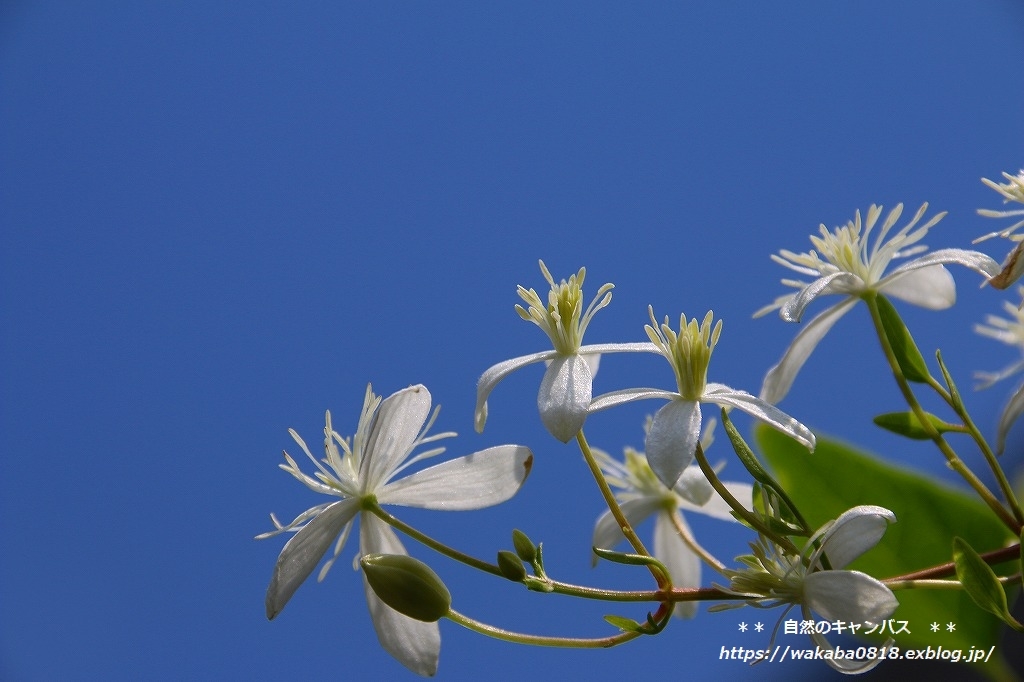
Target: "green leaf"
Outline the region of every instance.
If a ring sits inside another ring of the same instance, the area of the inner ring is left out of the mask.
[[[612,615],[604,615],[604,620],[615,627],[625,632],[630,632],[643,633],[644,631],[643,627],[634,620],[624,617]]]
[[[878,295],[876,299],[883,329],[896,358],[903,375],[907,380],[926,384],[930,375],[923,357],[914,341],[912,336],[894,307],[884,296]]]
[[[979,607],[995,615],[1018,631],[1024,630],[1023,626],[1010,615],[1005,592],[993,570],[971,546],[960,537],[953,539],[953,557],[957,576],[967,593]]]
[[[875,424],[885,429],[911,439],[922,440],[927,440],[931,438],[921,422],[913,412],[894,412],[876,416],[873,420]],[[963,431],[961,427],[945,422],[936,416],[925,412],[928,421],[939,434],[954,431]]]
[[[817,527],[855,505],[874,504],[894,511],[899,522],[890,525],[879,544],[849,566],[878,578],[892,577],[949,562],[949,548],[954,536],[969,538],[973,545],[986,551],[1006,546],[1014,538],[983,503],[971,496],[940,484],[923,475],[884,463],[875,457],[820,435],[813,455],[795,441],[766,426],[757,427],[754,439],[780,484],[784,486],[812,526]],[[998,619],[979,609],[964,591],[904,589],[896,592],[900,605],[892,617],[893,621],[907,621],[910,632],[895,635],[900,646],[986,647],[997,644],[1001,624]],[[1017,568],[1010,562],[1001,572],[1008,574]],[[939,632],[931,632],[932,622],[940,625]],[[956,624],[953,632],[946,631],[946,623]]]

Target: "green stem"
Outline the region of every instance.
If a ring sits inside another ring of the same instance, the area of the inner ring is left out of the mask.
[[[975,441],[997,481],[1004,496],[1019,526],[1024,525],[1024,514],[1011,485],[998,461],[997,457],[967,411],[966,406],[959,400],[954,400],[953,395],[949,392],[929,374],[928,383],[945,401],[960,419],[967,434]],[[944,374],[947,370],[942,366]],[[946,375],[949,382],[953,381]],[[942,363],[940,355],[938,362]]]
[[[612,636],[597,638],[574,638],[533,635],[510,631],[483,623],[450,609],[446,617],[458,624],[472,631],[497,639],[508,642],[527,645],[566,648],[582,648],[586,649],[609,648],[635,639],[645,633],[639,632],[621,632]],[[651,616],[656,622],[668,618],[668,613],[662,608],[658,614]]]
[[[762,521],[760,517],[748,510],[738,501],[718,478],[716,473],[708,461],[701,445],[698,442],[695,452],[697,462],[702,471],[716,492],[720,495],[733,511],[743,519],[748,525],[761,534],[765,536],[795,555],[802,554],[788,537],[782,536],[775,532]]]
[[[872,320],[884,354],[889,364],[898,386],[905,400],[930,438],[945,457],[950,467],[964,479],[999,518],[1009,528],[1016,534],[1020,532],[1021,526],[985,485],[960,458],[927,417],[925,412],[916,397],[901,369],[898,361],[885,333],[878,306],[875,292],[867,292],[862,296],[871,314]]]
[[[466,554],[448,546],[436,540],[403,522],[386,511],[375,501],[364,503],[364,510],[374,514],[387,523],[412,538],[443,555],[477,569],[501,577],[505,577],[498,566]]]
[[[619,526],[621,531],[636,553],[648,557],[652,556],[633,529],[623,513],[599,465],[594,457],[582,429],[576,435],[577,441],[586,462],[600,490],[606,504]],[[656,567],[650,564],[649,569],[657,582],[659,587],[665,590],[671,589],[671,581]]]
[[[662,589],[656,590],[637,590],[627,591],[587,587],[545,578],[544,582],[551,592],[586,599],[616,602],[645,602],[678,601],[721,599],[723,595],[712,588],[697,591],[687,590],[668,592]],[[432,538],[390,514],[375,502],[366,504],[364,508],[401,532],[443,555],[474,568],[504,578],[499,567],[456,550]]]
[[[676,510],[669,515],[678,534],[684,543],[708,565],[720,574],[725,576],[726,566],[699,544],[682,522],[682,518]]]

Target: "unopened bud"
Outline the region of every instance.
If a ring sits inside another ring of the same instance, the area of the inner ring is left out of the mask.
[[[402,614],[414,619],[427,622],[434,622],[450,613],[451,595],[439,577],[423,562],[406,555],[370,554],[362,557],[360,562],[369,584],[376,594],[385,604]]]
[[[525,533],[515,528],[512,533],[513,545],[517,554],[524,562],[531,563],[536,559],[536,547]]]
[[[517,555],[506,550],[498,551],[497,564],[503,576],[515,582],[520,582],[526,577],[527,573],[523,563]]]

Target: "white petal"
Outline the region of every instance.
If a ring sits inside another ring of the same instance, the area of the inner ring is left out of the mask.
[[[373,591],[364,577],[364,588],[373,624],[381,645],[387,652],[412,671],[423,676],[433,676],[437,669],[440,645],[440,634],[437,622],[422,622],[403,615],[385,605]],[[362,555],[377,553],[400,555],[408,554],[396,535],[387,524],[371,514],[362,514],[361,518],[360,535],[360,551]]]
[[[957,264],[968,268],[988,278],[997,275],[1001,269],[1000,265],[988,255],[977,251],[951,248],[936,250],[904,264],[894,270],[888,275],[879,281],[883,283],[906,271],[925,268],[938,264]]]
[[[896,521],[895,513],[885,508],[873,505],[863,505],[849,509],[837,518],[834,523],[823,535],[820,549],[812,557],[811,561],[813,566],[818,555],[824,551],[833,569],[843,568],[866,551],[876,545],[884,534],[888,524]]]
[[[679,397],[678,393],[662,389],[644,388],[637,388],[633,389],[625,389],[607,393],[597,397],[591,403],[589,412],[595,412],[638,400],[657,398],[671,400]]]
[[[844,674],[853,675],[861,674],[870,671],[882,662],[881,656],[862,660],[846,658],[839,659],[831,658],[824,658],[825,663],[834,669]],[[822,633],[811,632],[810,637],[815,645],[824,651],[836,651],[834,647]],[[895,639],[889,638],[883,646],[887,651],[895,644]],[[809,611],[804,609],[804,620],[811,620],[812,616]]]
[[[592,542],[592,546],[604,549],[614,549],[617,545],[625,540],[618,523],[610,511],[606,511],[598,519],[595,526]],[[620,507],[629,524],[634,529],[651,515],[662,508],[662,502],[660,498],[653,496],[645,496],[621,503]],[[597,564],[596,554],[592,563]]]
[[[682,500],[679,505],[681,510],[701,513],[718,519],[736,522],[736,518],[732,514],[732,509],[716,491],[708,502],[698,507]],[[753,490],[751,484],[734,482],[722,482],[726,488],[738,502],[747,509],[753,509]]]
[[[387,479],[408,455],[420,432],[430,411],[431,397],[425,386],[417,385],[396,392],[381,402],[374,416],[360,466],[359,477],[366,491],[373,492],[383,485]]]
[[[684,470],[673,488],[674,492],[695,508],[699,508],[708,503],[715,491],[699,466],[691,465]]]
[[[941,310],[951,307],[956,301],[955,282],[951,273],[941,265],[933,265],[928,267],[894,274],[884,278],[885,284],[878,289],[883,293],[921,307],[932,310]]]
[[[822,277],[810,283],[799,292],[784,303],[780,308],[780,318],[790,322],[799,322],[807,306],[818,296],[839,293],[849,294],[859,292],[864,286],[863,280],[851,273],[840,271]]]
[[[477,401],[475,411],[475,428],[477,432],[482,432],[486,423],[487,413],[487,400],[490,393],[501,380],[511,373],[529,364],[550,360],[559,354],[553,350],[542,352],[510,359],[494,365],[484,372],[478,381],[477,392]]]
[[[721,384],[708,384],[700,400],[737,408],[757,418],[776,429],[791,436],[812,451],[815,445],[815,437],[809,429],[795,419],[768,402],[742,391],[736,390]]]
[[[526,446],[506,445],[494,447],[466,456],[446,461],[387,484],[376,494],[380,504],[392,504],[440,510],[462,510],[479,509],[506,501],[517,492],[525,480],[532,466],[532,454]]]
[[[997,451],[1001,454],[1005,447],[1005,442],[1010,428],[1021,414],[1024,410],[1024,384],[1022,384],[1011,397],[1000,418],[997,435]]]
[[[701,560],[682,540],[667,513],[660,513],[656,516],[653,549],[654,556],[668,568],[672,581],[673,587],[686,588],[695,588],[701,585]],[[672,615],[683,619],[693,618],[698,610],[698,601],[676,602]],[[687,531],[690,529],[681,515],[678,520]]]
[[[539,391],[537,401],[541,419],[548,431],[560,441],[567,442],[576,436],[586,419],[591,402],[593,377],[587,361],[579,355],[562,356],[552,360],[545,373]]]
[[[357,499],[346,499],[329,505],[318,515],[295,534],[285,545],[276,563],[265,601],[267,617],[272,620],[284,607],[298,588],[312,572],[334,541],[358,511],[359,504]]]
[[[652,470],[665,485],[670,488],[674,487],[683,471],[693,460],[696,446],[700,438],[701,414],[699,403],[676,398],[658,410],[653,419],[646,440],[645,449],[648,462]]]
[[[785,352],[780,362],[770,369],[765,378],[760,394],[761,399],[773,404],[782,400],[791,388],[797,374],[819,342],[837,321],[856,304],[859,299],[851,297],[819,314],[800,331]]]
[[[814,611],[831,621],[840,620],[852,623],[879,623],[891,615],[899,603],[891,590],[878,580],[859,571],[833,570],[813,572],[805,578],[803,588],[803,603]]]
[[[589,356],[593,354],[603,354],[621,352],[647,352],[661,355],[660,349],[654,344],[650,342],[631,342],[629,343],[614,343],[583,345],[578,349],[577,354],[585,356]]]

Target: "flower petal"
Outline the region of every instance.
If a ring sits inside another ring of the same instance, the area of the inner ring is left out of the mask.
[[[1024,412],[1024,384],[1022,384],[1011,397],[1000,418],[997,434],[997,450],[1000,454],[1004,451],[1006,439],[1010,428],[1021,414]]]
[[[440,510],[466,510],[483,508],[506,501],[518,491],[532,468],[532,453],[526,446],[505,445],[494,447],[435,465],[385,485],[376,495],[380,504],[392,504]]]
[[[710,501],[715,492],[707,478],[697,465],[686,466],[672,490],[692,506],[699,509]]]
[[[487,416],[487,400],[490,393],[499,382],[511,373],[527,365],[553,359],[559,355],[557,351],[549,350],[515,358],[501,362],[487,369],[478,381],[477,392],[477,401],[475,411],[475,428],[478,433],[483,431]]]
[[[612,549],[625,540],[624,536],[616,520],[610,511],[605,511],[598,519],[595,525],[592,542],[592,546],[605,549]],[[619,505],[630,526],[634,528],[660,509],[662,504],[661,499],[654,496],[646,496],[625,501]],[[593,564],[596,565],[597,559],[596,554],[593,559]]]
[[[732,513],[732,509],[721,496],[714,492],[712,496],[705,504],[698,506],[685,501],[679,501],[679,510],[701,513],[718,519],[737,522]],[[734,498],[747,509],[753,509],[753,492],[752,485],[746,483],[732,482],[722,482]]]
[[[701,559],[685,543],[680,537],[667,512],[657,514],[655,521],[653,549],[654,556],[664,564],[669,571],[673,587],[686,588],[695,588],[701,585]],[[693,618],[697,613],[699,604],[695,601],[676,602],[673,611],[674,616],[685,619]],[[689,528],[681,514],[677,520],[689,533]]]
[[[934,265],[924,268],[895,272],[884,279],[878,291],[918,306],[932,310],[941,310],[951,307],[956,301],[955,282],[951,273],[943,265]]]
[[[541,419],[548,431],[560,441],[567,442],[576,436],[586,419],[591,402],[593,377],[588,362],[579,355],[563,355],[552,360],[545,373],[538,394],[537,403]]]
[[[803,604],[831,621],[840,620],[852,623],[879,623],[891,615],[899,603],[892,591],[880,581],[859,571],[837,570],[825,570],[812,573],[805,577],[803,587]]]
[[[793,340],[780,361],[766,375],[760,394],[762,400],[774,404],[782,400],[791,388],[797,374],[820,341],[836,322],[857,303],[859,299],[851,297],[824,311],[809,322]]]
[[[986,254],[972,250],[950,248],[937,250],[921,256],[900,266],[879,281],[881,285],[907,271],[930,267],[939,264],[957,264],[975,271],[987,278],[995,276],[1000,273],[1001,267],[996,261]]]
[[[815,437],[809,429],[795,419],[771,404],[746,392],[733,389],[722,384],[708,383],[701,399],[703,401],[737,408],[757,418],[776,429],[792,437],[813,451],[815,444]]]
[[[423,676],[433,676],[437,669],[440,645],[440,634],[437,622],[422,622],[403,615],[385,605],[373,591],[364,577],[364,587],[373,624],[381,645],[387,652],[412,671]],[[394,532],[381,520],[370,514],[362,514],[360,526],[360,551],[362,555],[379,553],[383,554],[406,555],[406,550]]]
[[[298,588],[312,572],[334,541],[359,510],[358,499],[346,499],[331,504],[296,533],[285,545],[276,563],[265,601],[267,617],[272,620],[284,607]]]
[[[693,460],[696,446],[700,439],[701,413],[698,402],[685,400],[677,397],[658,410],[653,419],[646,440],[645,449],[648,462],[652,470],[668,488],[673,488],[684,470]]]
[[[840,271],[821,277],[807,285],[800,291],[780,306],[780,317],[789,322],[799,322],[807,306],[818,296],[839,293],[849,294],[859,292],[864,286],[864,282],[854,274],[844,271]]]
[[[812,567],[821,551],[826,554],[833,569],[843,568],[866,551],[876,545],[884,534],[888,524],[897,521],[894,512],[882,507],[873,505],[861,505],[850,509],[840,515],[822,537],[822,544],[811,560]]]
[[[883,658],[877,657],[860,660],[849,658],[836,659],[833,655],[824,659],[826,664],[843,674],[854,675],[860,674],[870,671],[882,662]],[[810,637],[816,646],[824,652],[834,652],[836,647],[830,644],[828,640],[823,634],[811,631]],[[889,638],[883,646],[885,650],[889,650],[895,643],[895,639]],[[804,609],[804,620],[811,620],[812,616],[809,611]]]
[[[678,393],[662,389],[644,388],[635,388],[633,389],[624,389],[603,394],[592,400],[590,407],[591,413],[611,408],[623,404],[639,400],[656,398],[672,400],[680,397]]]
[[[431,402],[431,395],[424,385],[415,385],[399,391],[382,401],[373,418],[360,465],[359,477],[365,491],[375,491],[385,483],[387,479],[409,454],[429,414]]]

